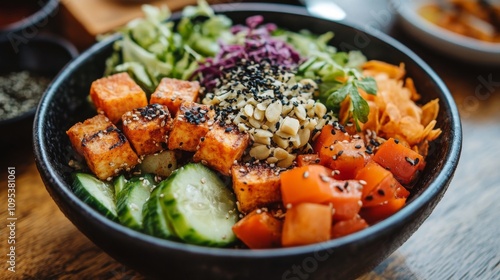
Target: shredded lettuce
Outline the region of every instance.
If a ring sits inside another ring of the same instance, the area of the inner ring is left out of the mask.
[[[232,23],[230,19],[223,15],[216,15],[207,3],[203,0],[199,0],[197,6],[188,6],[183,11],[183,17],[177,26],[173,22],[169,21],[171,14],[166,5],[160,8],[149,5],[142,5],[144,17],[132,21],[118,31],[123,37],[114,44],[114,53],[107,59],[105,75],[126,71],[149,93],[153,92],[161,79],[167,77],[187,80],[205,58],[215,56],[219,51],[219,41],[231,40],[232,35],[230,30]]]

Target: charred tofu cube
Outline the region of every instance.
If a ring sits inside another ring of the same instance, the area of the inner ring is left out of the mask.
[[[196,162],[201,162],[225,175],[231,175],[231,169],[235,161],[239,160],[243,154],[249,143],[250,137],[248,134],[240,132],[237,128],[230,126],[222,126],[219,124],[215,124],[200,143],[199,148],[193,156],[193,160]]]
[[[114,126],[107,117],[101,114],[100,114],[81,122],[77,123],[67,130],[66,133],[70,139],[71,144],[77,153],[83,156],[82,144],[82,140],[86,137],[95,134],[100,131],[105,130]]]
[[[213,124],[215,113],[208,105],[204,105],[192,102],[186,102],[181,104],[175,118],[174,118],[168,141],[168,148],[172,150],[176,149],[193,152],[197,150],[201,138],[205,136],[209,130],[209,127]]]
[[[165,149],[172,120],[167,107],[159,104],[152,104],[129,111],[122,116],[123,132],[138,155],[143,155],[155,153]]]
[[[113,126],[106,129],[85,137],[82,141],[82,147],[83,155],[90,170],[101,180],[109,180],[123,170],[129,171],[133,167],[138,164],[138,157],[131,147],[128,141],[123,133],[113,125]]]
[[[198,98],[200,87],[199,83],[196,81],[185,81],[176,79],[168,78],[163,78],[160,82],[155,91],[151,96],[150,102],[151,104],[156,103],[166,105],[169,109],[172,114],[175,114],[183,102],[196,102]]]
[[[232,173],[233,189],[237,198],[241,212],[248,213],[258,208],[281,202],[280,177],[275,171],[268,166],[264,165],[247,166],[243,165],[233,165],[231,175]]]
[[[133,109],[145,106],[148,104],[146,94],[127,73],[119,73],[96,80],[92,83],[90,91],[90,96],[99,113],[103,113],[115,124],[119,121],[124,113]]]

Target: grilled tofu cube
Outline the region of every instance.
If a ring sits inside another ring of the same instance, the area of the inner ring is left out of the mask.
[[[159,104],[151,104],[144,107],[134,109],[126,113],[122,116],[123,132],[131,144],[135,151],[139,156],[158,152],[165,149],[172,120],[167,107]]]
[[[90,91],[90,96],[99,113],[103,113],[115,124],[120,121],[123,114],[133,109],[145,106],[148,104],[146,94],[127,73],[119,73],[96,80],[92,83]]]
[[[198,98],[200,87],[199,83],[196,81],[185,81],[176,79],[168,78],[163,78],[160,82],[155,91],[151,96],[150,101],[151,104],[156,103],[166,105],[169,109],[172,114],[175,114],[180,106],[184,102],[196,102]]]
[[[215,124],[200,143],[199,148],[193,156],[193,160],[196,162],[201,162],[207,165],[225,175],[231,175],[231,167],[233,166],[234,162],[241,158],[250,141],[250,137],[248,134],[240,132],[238,129],[231,126],[222,126],[218,124]]]
[[[82,141],[85,137],[95,134],[100,131],[105,130],[114,126],[107,117],[101,114],[100,114],[81,122],[77,123],[67,130],[66,133],[70,139],[71,144],[77,153],[83,156]]]
[[[132,149],[125,135],[117,128],[113,125],[105,130],[101,130],[91,135],[86,136],[82,141],[82,147],[83,155],[91,171],[101,180],[111,180],[112,177],[124,170],[128,171],[136,165],[137,165],[139,160],[136,154]]]
[[[275,171],[268,166],[262,165],[249,166],[241,165],[233,165],[231,175],[232,173],[233,188],[239,204],[239,209],[241,212],[248,213],[258,208],[281,202],[280,177]]]
[[[208,105],[204,105],[192,102],[184,102],[180,106],[175,118],[174,118],[168,141],[168,148],[172,150],[176,149],[193,152],[197,150],[201,138],[205,136],[209,130],[209,127],[213,124],[215,113]]]

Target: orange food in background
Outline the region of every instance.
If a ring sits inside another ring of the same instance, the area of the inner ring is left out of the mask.
[[[500,31],[489,15],[489,12],[496,13],[498,19],[500,16],[500,6],[495,6],[491,9],[494,11],[489,11],[477,1],[463,0],[448,0],[450,8],[444,9],[440,6],[435,4],[424,5],[418,12],[425,19],[438,26],[455,33],[482,41],[496,43],[500,42]]]

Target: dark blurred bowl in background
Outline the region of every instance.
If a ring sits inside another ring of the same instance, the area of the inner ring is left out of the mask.
[[[48,81],[42,91],[42,94],[48,84],[59,72],[68,63],[79,54],[76,48],[69,42],[59,37],[47,34],[41,34],[17,45],[12,43],[8,38],[4,37],[0,38],[0,76],[5,77],[12,73],[19,73],[23,72],[38,77],[42,77]],[[0,117],[0,130],[3,131],[0,141],[2,151],[8,149],[11,144],[16,143],[31,144],[31,134],[33,119],[38,101],[29,103],[34,103],[32,109],[24,110],[16,115],[9,116],[8,118]],[[34,83],[39,79],[33,79]],[[8,104],[0,104],[1,107]]]
[[[16,0],[12,1],[0,1],[0,38],[5,37],[12,41],[21,40],[25,42],[26,40],[34,37],[42,31],[47,29],[49,27],[50,19],[53,18],[59,9],[59,0]]]

